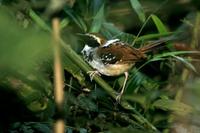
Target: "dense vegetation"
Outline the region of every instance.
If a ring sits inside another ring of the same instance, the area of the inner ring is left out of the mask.
[[[53,124],[56,119],[62,117],[65,121],[65,129],[67,133],[76,132],[84,133],[89,132],[111,132],[115,133],[122,132],[162,132],[166,133],[171,132],[180,133],[184,131],[195,133],[199,132],[199,113],[200,109],[199,104],[200,91],[199,62],[199,43],[200,23],[199,2],[194,0],[179,0],[175,1],[165,0],[154,0],[150,1],[146,0],[63,0],[1,0],[0,3],[0,113],[0,132],[10,132],[14,133],[21,132],[29,133],[34,132],[48,133],[53,131]],[[117,38],[137,48],[163,38],[173,37],[172,41],[166,43],[166,47],[161,49],[157,49],[148,55],[148,59],[137,63],[135,67],[130,70],[125,92],[119,104],[116,100],[116,96],[123,84],[124,74],[116,77],[96,76],[92,82],[87,72],[93,70],[82,58],[81,51],[88,40],[78,35],[92,32],[99,33],[109,39]],[[52,26],[52,21],[55,19],[59,20],[60,37],[59,42],[61,49],[60,53],[64,83],[64,100],[62,112],[57,111],[54,94],[55,68],[53,64],[54,60],[54,48],[52,44],[55,43],[55,35]]]

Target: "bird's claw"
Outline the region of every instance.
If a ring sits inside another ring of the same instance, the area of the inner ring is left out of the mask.
[[[122,102],[121,101],[121,98],[123,94],[124,93],[119,92],[121,93],[117,93],[117,95],[115,99],[117,102],[118,103]]]
[[[91,82],[92,81],[95,75],[101,76],[102,75],[98,72],[100,71],[94,70],[96,71],[88,71],[87,74],[89,74],[90,78]]]

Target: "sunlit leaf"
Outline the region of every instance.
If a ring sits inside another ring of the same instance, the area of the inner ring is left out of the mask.
[[[156,15],[152,15],[152,18],[156,26],[158,31],[160,32],[158,33],[163,33],[163,34],[168,32],[167,28],[166,27],[163,23]]]

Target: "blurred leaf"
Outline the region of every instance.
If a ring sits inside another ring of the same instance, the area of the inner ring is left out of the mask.
[[[102,26],[101,33],[107,37],[109,39],[113,38],[111,37],[116,37],[120,36],[123,32],[118,29],[118,28],[114,26],[114,24],[106,22],[104,22]]]
[[[116,38],[118,38],[122,41],[129,44],[132,44],[136,37],[133,35],[128,33],[124,33],[122,32],[119,37]]]
[[[128,43],[129,44],[133,42],[135,38],[135,36],[131,34],[122,32],[122,31],[117,28],[114,24],[106,22],[104,22],[101,29],[101,33],[106,37],[109,39],[115,39],[117,38],[124,42]]]
[[[168,31],[165,26],[162,22],[156,15],[152,15],[152,18],[156,26],[158,31],[160,32],[158,33],[163,33],[163,34],[168,32]]]
[[[160,54],[155,55],[153,58],[154,59],[150,59],[153,61],[156,60],[160,58],[172,56],[172,57],[176,55],[180,55],[191,54],[198,54],[196,55],[200,54],[200,51],[176,51],[174,52],[167,52]]]
[[[73,129],[71,128],[67,128],[66,131],[66,133],[73,133]]]
[[[69,1],[61,0],[51,0],[49,3],[48,8],[48,12],[51,13],[56,13],[54,12],[61,10],[65,5],[67,1],[68,6],[73,6],[68,3],[70,1],[68,0]]]
[[[133,94],[129,95],[125,95],[125,97],[124,98],[129,101],[136,102],[143,106],[144,108],[146,105],[146,97],[142,95],[136,94]]]
[[[159,86],[159,82],[154,81],[153,79],[140,72],[136,69],[133,69],[129,78],[128,83],[127,81],[127,86],[126,93],[128,94],[132,94],[133,92],[137,93],[137,91],[141,88],[142,88],[149,91],[150,90],[154,90],[158,88]]]
[[[52,129],[51,128],[46,125],[48,124],[43,124],[38,122],[34,123],[35,122],[30,122],[30,124],[35,130],[35,132],[46,133],[52,133]]]
[[[30,17],[34,18],[34,19],[38,26],[39,26],[43,29],[49,31],[51,31],[51,28],[47,25],[46,24],[34,11],[30,9],[29,12]]]
[[[83,86],[87,85],[85,83],[85,75],[83,75],[83,73],[81,71],[80,67],[74,64],[67,56],[63,56],[63,63],[64,69],[73,75],[73,77],[77,79],[82,86]]]
[[[103,4],[104,6],[105,0],[95,0],[89,1],[87,0],[89,7],[89,13],[93,16],[98,13],[96,12],[99,12],[100,8],[102,8]],[[84,11],[84,10],[83,9],[83,11]]]
[[[65,13],[76,23],[79,28],[83,30],[83,32],[86,32],[87,31],[87,27],[83,19],[81,18],[83,17],[81,17],[70,8],[69,7],[65,7],[64,10]]]
[[[152,15],[151,17],[153,20],[156,26],[158,31],[160,34],[164,34],[168,33],[168,30],[161,20],[155,15]],[[174,48],[172,44],[173,43],[170,43],[166,46],[171,50],[175,49]]]
[[[62,29],[66,27],[69,23],[70,22],[69,19],[65,18],[61,21],[60,25],[60,29]]]
[[[200,78],[195,78],[197,79],[191,80],[188,82],[187,81],[186,88],[184,90],[188,91],[187,92],[186,96],[184,97],[184,101],[188,101],[186,102],[190,104],[188,105],[191,105],[195,110],[196,112],[197,110],[197,115],[199,115],[200,109],[200,88],[199,90],[200,82]],[[196,119],[198,119],[197,117]]]
[[[146,19],[144,11],[139,1],[137,0],[130,0],[131,5],[133,9],[134,9],[138,16],[140,20],[140,21],[144,23]]]
[[[0,13],[0,19],[2,20],[0,23],[0,30],[3,32],[0,32],[0,42],[1,40],[0,49],[0,74],[1,72],[0,79],[1,85],[5,86],[9,91],[14,91],[18,96],[31,111],[39,111],[47,109],[48,102],[47,97],[51,95],[51,91],[52,87],[50,82],[45,75],[43,71],[49,65],[44,65],[44,62],[49,62],[52,58],[51,46],[50,39],[50,35],[46,33],[40,32],[33,29],[28,29],[22,30],[11,16],[10,14],[1,8]],[[7,27],[11,28],[13,30],[8,31]]]
[[[87,129],[83,128],[80,128],[80,133],[87,133]]]
[[[8,130],[12,133],[22,132],[25,133],[32,133],[36,132],[43,133],[52,133],[52,131],[50,127],[50,123],[48,126],[48,124],[44,124],[39,122],[25,122],[21,123],[19,122],[15,122],[12,126],[10,130]]]
[[[93,100],[83,95],[80,95],[78,98],[78,103],[80,107],[88,111],[97,111],[98,109],[97,105],[92,101]]]
[[[107,133],[153,133],[153,131],[142,129],[138,129],[131,126],[127,126],[129,127],[122,127],[124,128],[120,127],[120,128],[115,127],[111,128],[110,132]]]
[[[156,101],[152,104],[152,108],[153,107],[161,109],[175,112],[177,114],[181,115],[185,115],[192,112],[193,108],[190,106],[186,104],[176,101],[168,99],[160,99]]]
[[[141,36],[136,39],[136,43],[138,41],[144,41],[157,38],[168,36],[173,34],[175,32],[168,32],[164,33],[161,33],[149,34]]]
[[[98,12],[97,10],[97,12],[93,19],[92,26],[90,27],[90,31],[88,32],[92,32],[95,33],[99,32],[99,31],[104,20],[104,3],[99,10]]]
[[[189,62],[185,59],[181,57],[173,55],[175,56],[172,57],[174,57],[179,61],[186,65],[186,66],[196,73],[197,73],[196,68]]]

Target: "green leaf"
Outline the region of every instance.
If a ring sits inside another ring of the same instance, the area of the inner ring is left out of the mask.
[[[146,19],[144,11],[139,1],[137,0],[130,0],[131,5],[133,9],[134,9],[138,16],[140,20],[140,21],[144,23]]]
[[[189,62],[185,59],[181,57],[173,55],[173,57],[174,57],[178,60],[184,64],[189,68],[195,72],[197,73],[196,68]]]
[[[37,122],[29,122],[31,123],[28,122],[30,125],[31,126],[38,132],[45,133],[51,133],[51,128],[49,127],[47,126],[49,125]]]
[[[83,19],[76,13],[70,8],[66,7],[65,9],[64,7],[64,12],[78,25],[80,29],[82,29],[85,33],[87,31],[87,27]]]
[[[134,35],[127,33],[121,32],[121,35],[118,37],[116,38],[118,38],[124,42],[129,43],[127,44],[132,44],[136,37]]]
[[[133,94],[129,95],[125,95],[125,97],[124,97],[126,100],[136,102],[143,106],[145,109],[146,103],[146,97],[142,95],[136,94]]]
[[[132,95],[135,91],[136,93],[139,88],[143,88],[147,90],[151,90],[155,89],[159,87],[159,83],[155,81],[151,78],[150,78],[136,69],[133,69],[130,74],[129,79],[127,82],[126,89],[126,94],[130,94]]]
[[[35,18],[34,19],[38,26],[39,26],[43,29],[49,31],[51,31],[51,28],[38,16],[34,11],[30,9],[29,11],[29,15],[31,18]]]
[[[90,28],[90,32],[95,32],[93,33],[99,32],[100,29],[104,20],[104,3],[94,17],[92,24],[92,26]]]
[[[94,112],[98,111],[98,107],[93,100],[88,97],[87,96],[82,94],[83,95],[79,95],[77,99],[78,101],[78,105],[83,109],[90,111],[96,111]]]
[[[158,58],[169,57],[170,56],[179,55],[192,54],[200,54],[200,51],[177,51],[173,52],[166,52],[161,54],[155,55],[153,59],[151,60],[154,60]]]
[[[61,21],[60,25],[60,29],[62,29],[68,25],[70,21],[68,20],[70,19],[65,18]]]
[[[87,133],[87,129],[83,128],[80,128],[80,133]]]
[[[144,41],[157,38],[168,36],[174,34],[174,32],[168,32],[164,33],[158,33],[143,35],[141,36],[136,39],[136,42],[140,41]]]
[[[50,34],[43,32],[38,32],[38,30],[33,29],[29,28],[21,30],[21,27],[18,27],[18,23],[11,18],[7,15],[0,11],[0,17],[1,21],[0,28],[1,32],[0,33],[1,38],[0,39],[1,44],[0,47],[0,58],[1,62],[0,69],[0,84],[4,86],[8,90],[16,93],[19,98],[28,109],[35,112],[40,111],[47,109],[48,103],[47,97],[52,93],[52,87],[50,81],[44,75],[43,70],[47,68],[47,64],[42,64],[45,62],[49,62],[52,57],[52,51],[51,53],[52,48],[50,44]],[[12,32],[8,31],[8,27],[12,29]]]
[[[151,15],[152,19],[154,22],[156,26],[158,31],[160,32],[158,33],[166,33],[169,31],[167,29],[161,20],[155,15]]]
[[[110,38],[120,36],[123,32],[116,27],[115,26],[113,23],[104,22],[101,29],[101,33],[106,36],[106,37],[110,39]]]
[[[156,101],[155,101],[152,106],[153,107],[158,108],[164,110],[172,111],[180,115],[184,115],[192,112],[193,108],[190,106],[186,104],[176,101],[168,99],[160,99]]]
[[[168,31],[166,27],[160,19],[155,15],[151,15],[151,17],[155,24],[159,33],[162,34],[168,33]],[[174,48],[172,44],[170,43],[166,43],[168,44],[167,47],[171,50],[175,49]]]
[[[99,11],[102,6],[103,4],[104,6],[105,0],[94,0],[90,1],[92,0],[88,1],[89,9],[89,14],[90,12],[93,16],[94,15]],[[91,16],[90,15],[90,17],[91,17]]]
[[[66,54],[64,57],[63,55],[63,65],[65,70],[69,72],[69,73],[73,75],[74,79],[75,77],[82,86],[83,86],[87,85],[85,83],[85,77],[81,71],[79,66],[75,65],[69,58],[68,56],[67,58]]]

